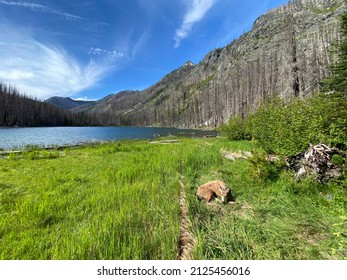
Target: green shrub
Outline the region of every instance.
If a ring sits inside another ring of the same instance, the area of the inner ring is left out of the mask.
[[[257,140],[262,147],[268,152],[273,152],[278,154],[289,155],[295,154],[305,149],[309,143],[315,144],[321,142],[334,146],[340,145],[347,146],[347,133],[346,129],[347,125],[347,101],[329,96],[318,95],[312,98],[296,99],[287,103],[280,98],[276,97],[262,104],[254,114],[250,116],[248,121],[252,137]]]
[[[248,159],[251,164],[251,173],[253,178],[255,179],[259,179],[267,181],[268,180],[272,181],[278,179],[282,170],[284,170],[285,166],[285,161],[280,159],[271,161],[268,159],[266,154],[262,152],[254,152],[252,157]]]
[[[37,150],[33,150],[31,151],[25,151],[23,154],[24,158],[26,158],[32,160],[40,159],[40,152]]]
[[[344,160],[343,156],[336,154],[335,153],[332,157],[331,161],[334,165],[341,166],[344,164]]]
[[[230,140],[250,140],[251,136],[249,131],[247,122],[239,116],[236,117],[229,120],[228,124],[222,125],[219,129],[223,136],[224,135]]]

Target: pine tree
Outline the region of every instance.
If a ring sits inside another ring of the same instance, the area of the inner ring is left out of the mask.
[[[342,15],[340,21],[340,27],[341,39],[336,49],[338,60],[336,63],[331,65],[330,68],[331,72],[331,76],[327,78],[323,81],[323,92],[332,92],[338,95],[343,95],[346,99],[347,95],[347,9]],[[345,0],[345,4],[347,7],[347,0]]]
[[[335,53],[338,61],[330,66],[331,76],[323,80],[322,84],[323,86],[323,93],[329,93],[322,96],[321,102],[326,104],[326,110],[321,114],[325,114],[328,118],[325,129],[330,138],[332,143],[345,149],[347,149],[347,10],[345,10],[340,19],[340,30],[341,38],[339,43],[335,49]],[[345,0],[345,5],[347,8],[347,0]]]

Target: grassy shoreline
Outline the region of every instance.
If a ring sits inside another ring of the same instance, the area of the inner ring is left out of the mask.
[[[186,193],[193,233],[197,241],[193,254],[193,259],[347,259],[346,225],[347,217],[347,189],[341,184],[319,185],[309,180],[295,181],[290,173],[283,171],[276,177],[257,176],[253,165],[248,161],[231,161],[223,157],[221,150],[237,151],[254,150],[252,143],[246,141],[232,142],[222,138],[196,139],[180,138],[180,142],[165,145],[149,144],[147,140],[130,141],[126,140],[66,149],[59,151],[39,150],[29,151],[0,159],[0,259],[176,259],[179,234],[179,210],[180,176],[184,177]],[[230,186],[236,198],[236,203],[225,205],[208,205],[195,199],[195,190],[198,185],[212,179],[222,179]]]

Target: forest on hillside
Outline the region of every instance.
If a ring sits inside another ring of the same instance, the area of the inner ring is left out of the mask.
[[[61,110],[48,103],[39,101],[35,98],[22,94],[15,88],[0,83],[0,126],[70,126],[96,125],[100,122],[93,115],[81,112],[75,113],[69,111]]]

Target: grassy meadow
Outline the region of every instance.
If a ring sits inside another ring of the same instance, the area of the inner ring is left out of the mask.
[[[78,148],[70,148],[60,151],[32,150],[0,157],[0,259],[60,259],[64,260],[89,259],[176,259],[180,231],[179,182],[183,176],[191,223],[191,231],[195,239],[193,259],[347,259],[347,189],[343,180],[322,186],[310,180],[296,181],[291,173],[283,169],[279,163],[271,164],[264,161],[246,160],[229,161],[220,151],[259,151],[250,141],[230,141],[221,138],[209,139],[189,139],[181,138],[180,143],[162,144],[150,144],[146,141],[121,141],[112,143],[89,145]],[[234,203],[223,205],[213,203],[208,205],[195,199],[196,187],[212,179],[222,179],[230,186],[236,199]]]

